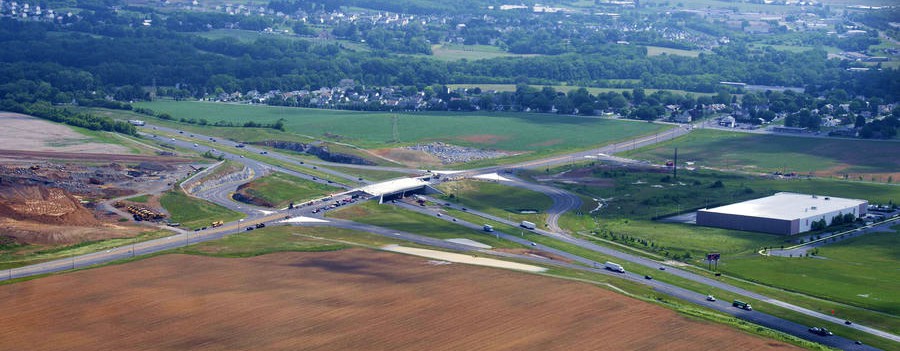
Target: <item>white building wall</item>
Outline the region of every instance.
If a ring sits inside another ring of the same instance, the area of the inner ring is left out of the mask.
[[[799,229],[800,233],[806,232],[811,230],[811,224],[814,222],[824,218],[828,226],[831,224],[833,218],[839,214],[843,215],[847,213],[852,213],[855,217],[859,217],[859,214],[857,210],[857,206],[854,206],[835,211],[824,213],[818,213],[814,215],[801,219]],[[813,213],[815,213],[814,210],[809,210]]]

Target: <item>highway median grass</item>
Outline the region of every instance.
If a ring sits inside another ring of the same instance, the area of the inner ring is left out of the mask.
[[[313,199],[319,198],[334,192],[334,187],[303,179],[279,172],[275,172],[256,179],[244,185],[238,192],[260,200],[271,205],[276,208],[283,208],[293,201],[297,204]]]
[[[472,240],[498,248],[522,248],[519,244],[497,239],[481,231],[462,227],[439,218],[385,204],[380,204],[370,201],[365,203],[336,210],[328,213],[328,216],[343,219],[352,220],[358,222],[426,236],[439,239],[446,239],[463,238]]]
[[[160,203],[170,214],[170,221],[181,223],[182,227],[193,229],[210,226],[212,222],[217,221],[229,222],[237,220],[244,217],[241,213],[233,211],[219,205],[189,196],[179,189],[165,192],[160,198]]]
[[[145,231],[132,237],[106,239],[106,240],[89,241],[68,245],[43,246],[35,245],[24,245],[0,251],[0,269],[11,269],[54,260],[101,251],[117,247],[164,237],[172,234],[172,232],[164,230],[155,230],[151,231]]]
[[[441,183],[437,188],[445,193],[438,197],[442,200],[455,203],[462,206],[519,222],[524,220],[542,224],[546,221],[546,210],[552,206],[553,202],[551,198],[541,193],[517,187],[509,186],[494,182],[477,180],[463,180]],[[536,213],[527,213],[532,211]]]
[[[356,246],[377,247],[401,242],[396,240],[362,232],[340,228],[319,227],[271,226],[251,231],[227,236],[221,239],[201,243],[178,249],[174,252],[180,253],[221,257],[246,257],[257,256],[271,253],[292,251],[305,252],[334,251]]]

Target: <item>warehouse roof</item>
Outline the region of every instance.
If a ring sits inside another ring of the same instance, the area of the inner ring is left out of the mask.
[[[865,200],[851,199],[783,192],[767,197],[761,198],[715,208],[700,210],[709,212],[789,220],[804,218],[841,210],[859,205],[866,202]]]

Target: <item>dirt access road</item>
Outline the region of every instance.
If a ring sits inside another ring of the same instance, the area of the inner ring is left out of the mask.
[[[285,350],[515,350],[797,350],[792,346],[750,335],[720,325],[690,320],[666,309],[585,284],[504,270],[438,262],[424,258],[360,249],[318,253],[281,253],[243,259],[232,259],[182,255],[165,255],[136,262],[49,277],[0,287],[0,349],[57,350],[218,350],[222,349]]]

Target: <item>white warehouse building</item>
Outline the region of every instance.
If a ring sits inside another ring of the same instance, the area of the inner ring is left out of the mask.
[[[838,215],[852,214],[857,218],[866,215],[868,202],[864,200],[781,192],[771,196],[728,205],[710,209],[702,209],[697,212],[696,224],[706,226],[787,235],[791,235],[811,230],[812,223],[824,219],[827,224],[831,224],[832,219]]]

